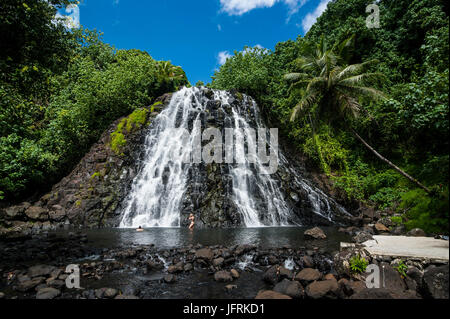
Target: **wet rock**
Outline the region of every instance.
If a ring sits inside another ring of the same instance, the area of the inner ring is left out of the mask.
[[[40,284],[44,282],[45,278],[43,277],[37,277],[30,280],[25,280],[18,285],[16,286],[16,290],[23,292],[26,292],[31,290]]]
[[[234,279],[238,279],[240,276],[239,272],[235,269],[231,269],[230,271],[231,275]]]
[[[207,261],[209,261],[213,259],[214,255],[212,250],[208,248],[202,248],[204,249],[200,249],[195,252],[195,257],[199,259],[209,260]]]
[[[397,292],[401,292],[406,291],[407,287],[404,281],[398,271],[391,266],[391,265],[384,262],[379,263],[380,269],[380,279],[382,283],[384,283],[383,289],[384,288]]]
[[[376,223],[374,226],[374,227],[378,234],[388,232],[390,231],[389,228],[384,225],[385,224],[380,223]]]
[[[60,269],[57,269],[53,270],[50,274],[50,278],[55,278],[55,279],[59,277],[59,276],[62,272],[62,270]]]
[[[353,237],[353,240],[357,243],[363,243],[369,240],[373,240],[373,237],[370,233],[362,231],[363,232],[358,232],[356,236]]]
[[[313,259],[309,256],[305,255],[306,256],[303,256],[301,260],[302,260],[302,265],[303,263],[304,268],[312,268],[314,267],[314,263]]]
[[[426,237],[426,233],[421,229],[419,228],[415,228],[411,230],[406,233],[406,236],[423,237]]]
[[[54,288],[48,287],[50,288],[45,288],[41,289],[37,292],[36,299],[53,299],[60,295],[61,294],[60,290]]]
[[[266,290],[264,291],[260,291],[255,298],[256,299],[292,299],[292,297],[270,290]]]
[[[113,299],[140,299],[137,296],[131,295],[118,295]]]
[[[33,266],[28,269],[28,274],[31,278],[41,276],[50,276],[52,272],[56,269],[56,267],[48,265],[35,265],[37,266]]]
[[[275,265],[279,263],[279,262],[278,258],[273,255],[269,255],[271,256],[268,256],[267,260],[269,265]]]
[[[237,285],[233,285],[229,284],[230,285],[226,285],[225,288],[226,291],[229,292],[235,289],[237,289]]]
[[[304,237],[307,239],[325,239],[327,238],[324,232],[318,227],[314,227],[314,228],[306,230],[304,233]]]
[[[215,281],[220,282],[229,282],[233,281],[233,278],[230,272],[223,270],[215,273],[214,276]]]
[[[111,299],[115,297],[118,293],[118,291],[116,289],[112,288],[105,288],[103,296],[105,298]]]
[[[61,288],[65,286],[65,281],[59,280],[52,278],[50,278],[46,281],[47,285],[47,286],[55,288]]]
[[[175,265],[172,265],[168,267],[168,273],[179,273],[184,271],[184,266],[183,262],[179,262]]]
[[[183,268],[185,272],[188,272],[192,270],[193,268],[193,267],[192,263],[187,263]]]
[[[264,273],[263,278],[264,281],[273,285],[274,285],[284,278],[290,279],[293,277],[293,273],[289,270],[284,267],[276,265],[271,267]]]
[[[344,278],[338,281],[338,284],[341,290],[348,296],[350,296],[363,290],[367,288],[365,282],[363,281],[350,281]]]
[[[329,273],[330,274],[325,275],[323,279],[326,280],[336,280],[335,276],[333,274]]]
[[[221,266],[224,262],[224,258],[220,257],[213,260],[213,265],[217,267]]]
[[[252,245],[244,244],[245,245],[240,245],[236,247],[235,251],[234,251],[237,256],[239,256],[245,253],[251,252],[250,251],[255,249],[256,247]]]
[[[325,297],[333,298],[337,298],[337,297],[339,293],[339,288],[338,284],[336,280],[326,280],[324,281],[315,281],[308,285],[305,290],[307,296],[314,299],[317,299]]]
[[[295,280],[303,282],[309,282],[318,280],[321,278],[321,274],[318,270],[311,268],[306,268],[302,270],[295,276]]]
[[[176,282],[177,279],[175,275],[171,274],[169,274],[165,276],[164,277],[163,279],[165,283],[172,283]]]
[[[3,215],[8,219],[14,220],[17,219],[21,219],[25,215],[25,211],[32,205],[26,202],[22,203],[22,204],[5,208],[3,211]],[[0,216],[2,215],[0,210]]]
[[[301,284],[297,281],[293,281],[286,279],[284,279],[274,287],[273,291],[280,293],[284,295],[287,295],[293,298],[302,298],[304,295],[304,290]]]
[[[411,278],[419,285],[421,285],[424,274],[424,272],[417,267],[415,266],[409,265],[406,271],[407,276]]]
[[[393,235],[399,236],[405,234],[406,230],[406,227],[403,225],[399,225],[401,226],[396,226],[391,232],[392,236]]]
[[[397,291],[393,291],[389,289],[385,288],[366,288],[348,297],[351,299],[417,299],[415,292],[409,291],[403,292]]]
[[[35,206],[30,206],[25,212],[26,216],[30,219],[33,220],[37,220],[44,221],[48,219],[48,210],[41,207]]]
[[[439,267],[430,266],[425,270],[423,278],[424,288],[426,295],[435,299],[449,299],[449,265],[448,265],[437,266]]]
[[[4,299],[5,298],[5,294],[2,292],[0,292],[0,299]]]

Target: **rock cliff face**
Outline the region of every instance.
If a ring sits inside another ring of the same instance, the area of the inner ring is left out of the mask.
[[[0,237],[14,238],[37,232],[62,227],[66,225],[88,227],[97,227],[117,225],[117,219],[120,214],[117,208],[127,194],[137,170],[141,148],[147,130],[153,120],[170,99],[171,95],[167,94],[156,100],[154,106],[138,109],[127,117],[121,118],[112,124],[69,175],[53,186],[52,191],[43,196],[35,203],[25,203],[0,210]]]
[[[12,237],[34,232],[61,227],[65,225],[88,227],[118,226],[121,219],[121,215],[129,200],[127,196],[132,188],[133,181],[142,169],[145,158],[144,145],[146,136],[152,129],[157,115],[169,105],[172,95],[167,94],[157,99],[154,105],[137,110],[132,114],[113,123],[70,174],[53,187],[51,191],[34,203],[25,203],[0,210],[0,237]],[[180,205],[180,226],[187,226],[187,215],[194,211],[197,216],[197,225],[201,227],[230,227],[243,225],[243,218],[232,196],[232,179],[230,175],[230,164],[205,164],[190,165],[186,187]],[[281,190],[285,204],[289,211],[288,222],[292,224],[311,225],[350,224],[352,217],[334,201],[305,179],[306,173],[304,168],[293,160],[281,156],[282,163],[272,178],[275,186]],[[241,110],[247,117],[250,124],[253,120],[251,107],[255,104],[243,103],[252,99],[235,92],[227,93],[229,97],[226,102],[215,99],[213,90],[205,89],[196,90],[196,99],[206,102],[206,111],[200,116],[203,127],[216,127],[224,129],[227,117],[232,108]],[[255,194],[255,206],[262,221],[266,217],[265,200],[253,184]]]

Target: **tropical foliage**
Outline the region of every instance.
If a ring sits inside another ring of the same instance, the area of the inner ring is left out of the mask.
[[[131,113],[136,109],[151,104],[154,99],[164,93],[173,91],[188,83],[183,70],[167,61],[156,61],[146,52],[135,50],[117,50],[102,41],[100,33],[82,28],[70,31],[61,24],[53,22],[57,8],[74,1],[34,1],[30,5],[21,1],[10,0],[2,2],[0,18],[0,34],[7,37],[1,40],[0,65],[0,200],[12,201],[24,199],[38,191],[42,192],[70,171],[106,128],[115,120]]]
[[[261,107],[269,123],[295,144],[297,150],[307,156],[312,164],[328,174],[337,190],[342,191],[347,205],[362,201],[379,209],[392,211],[402,215],[402,221],[407,228],[420,227],[429,233],[448,232],[449,123],[448,119],[449,65],[449,21],[447,3],[440,0],[379,0],[381,24],[379,29],[367,29],[365,7],[372,2],[364,0],[337,0],[329,3],[327,9],[318,19],[306,36],[277,44],[274,51],[263,50],[257,54],[248,54],[248,48],[236,53],[215,73],[210,87],[224,89],[235,89],[253,96]],[[404,178],[406,172],[416,179]],[[380,160],[380,156],[394,165]]]

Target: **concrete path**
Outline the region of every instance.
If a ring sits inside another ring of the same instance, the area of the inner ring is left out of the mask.
[[[449,262],[449,241],[427,237],[388,236],[378,235],[373,236],[374,240],[370,240],[363,243],[363,245],[368,252],[372,255],[396,257],[426,259]]]

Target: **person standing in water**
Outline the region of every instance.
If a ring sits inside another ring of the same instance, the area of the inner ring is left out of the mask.
[[[188,220],[192,221],[191,222],[189,226],[189,229],[192,230],[194,229],[195,221],[195,217],[193,213],[192,212],[189,216]]]

